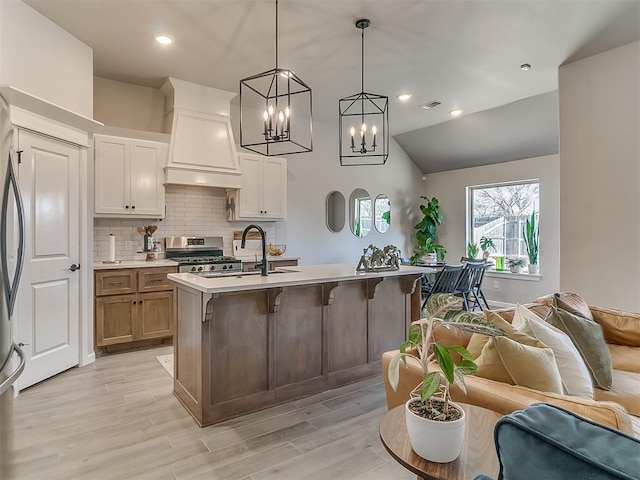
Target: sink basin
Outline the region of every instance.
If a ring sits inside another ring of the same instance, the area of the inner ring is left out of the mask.
[[[196,275],[206,278],[229,278],[227,277],[241,278],[247,276],[261,276],[261,270],[255,270],[257,271],[243,272],[230,272],[226,273],[210,272],[205,272],[193,273]],[[268,275],[280,274],[285,273],[292,273],[297,271],[295,270],[283,269],[279,269],[274,271],[270,271]]]

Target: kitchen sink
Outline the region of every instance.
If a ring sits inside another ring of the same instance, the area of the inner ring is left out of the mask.
[[[226,273],[210,272],[199,272],[193,274],[206,278],[226,278],[230,277],[241,278],[247,276],[260,276],[262,271],[256,270],[258,271],[242,272],[230,272]],[[270,271],[268,275],[270,276],[275,274],[292,273],[297,272],[297,270],[283,269],[278,269],[280,270]]]

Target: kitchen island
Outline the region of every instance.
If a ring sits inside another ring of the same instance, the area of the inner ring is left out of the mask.
[[[176,285],[174,342],[175,362],[174,393],[202,427],[226,419],[336,387],[373,375],[381,375],[380,359],[383,352],[397,347],[405,338],[410,322],[420,317],[420,278],[432,269],[403,266],[399,270],[356,274],[353,263],[282,268],[265,277],[258,275],[204,277],[188,273],[171,274],[167,277]]]

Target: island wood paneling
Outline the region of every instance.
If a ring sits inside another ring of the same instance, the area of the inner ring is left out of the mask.
[[[275,316],[275,349],[277,353],[275,361],[275,386],[278,387],[322,376],[322,289],[320,285],[312,285],[300,287],[288,287],[283,293],[278,311]]]
[[[268,355],[268,302],[266,289],[245,292],[219,295],[214,307],[215,311],[208,338],[204,340],[210,343],[209,364],[211,368],[210,396],[213,404],[253,394],[268,389],[268,370],[269,366]]]
[[[196,419],[202,417],[202,350],[203,346],[202,337],[202,297],[199,291],[184,288],[177,289],[176,304],[180,306],[179,317],[175,314],[176,322],[174,329],[174,369],[175,373],[174,384],[174,392]],[[183,318],[191,318],[187,323]]]
[[[333,388],[371,376],[380,375],[380,358],[383,351],[397,347],[404,339],[410,321],[417,318],[412,297],[420,293],[411,287],[419,276],[414,275],[380,278],[366,276],[359,280],[267,288],[236,292],[205,294],[181,285],[177,286],[177,326],[174,340],[177,367],[174,393],[192,415],[199,425],[204,426],[253,411]]]
[[[367,285],[365,281],[352,281],[342,283],[335,289],[333,301],[327,308],[327,328],[328,370],[331,373],[367,363],[367,302],[366,289]],[[400,310],[400,314],[404,319],[404,311]]]
[[[406,304],[402,289],[402,277],[384,278],[384,280],[374,285],[370,282],[369,289],[374,288],[375,292],[369,292],[370,299],[368,303],[369,335],[369,362],[379,360],[384,352],[396,349],[405,339],[407,328],[404,319],[398,318],[397,312],[404,310]]]

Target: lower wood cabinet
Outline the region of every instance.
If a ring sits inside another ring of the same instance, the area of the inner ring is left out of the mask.
[[[173,333],[174,291],[166,277],[167,273],[176,273],[177,267],[157,267],[156,268],[100,270],[95,272],[96,297],[95,302],[95,320],[96,346],[106,346],[144,340],[171,337]],[[125,289],[131,293],[119,294]],[[132,279],[123,283],[123,279]]]

